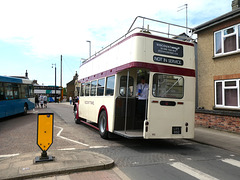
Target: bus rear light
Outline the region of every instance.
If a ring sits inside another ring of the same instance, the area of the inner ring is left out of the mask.
[[[159,103],[159,101],[157,101],[153,100],[152,103]]]
[[[183,102],[177,102],[178,105],[183,105],[185,103]]]

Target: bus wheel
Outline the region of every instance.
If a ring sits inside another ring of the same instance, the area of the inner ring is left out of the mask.
[[[107,118],[106,111],[102,111],[100,114],[99,119],[99,124],[98,122],[100,136],[104,139],[107,139],[108,138],[107,123]]]
[[[80,119],[81,118],[77,117],[77,107],[75,105],[74,110],[74,120],[76,124],[80,124]]]
[[[24,110],[23,114],[26,115],[27,114],[27,110],[28,110],[26,103],[24,106]]]

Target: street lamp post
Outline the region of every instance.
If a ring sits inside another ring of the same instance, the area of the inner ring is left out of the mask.
[[[91,56],[91,41],[87,40],[86,42],[90,43],[89,44],[89,59]]]
[[[54,87],[55,91],[54,97],[55,99],[55,104],[57,102],[56,97],[56,63],[54,64],[52,64],[52,69],[54,65],[55,67],[55,89]]]

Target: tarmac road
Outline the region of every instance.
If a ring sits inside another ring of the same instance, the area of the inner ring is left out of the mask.
[[[62,152],[81,153],[85,152],[101,154],[114,160],[115,167],[112,169],[101,171],[74,173],[67,175],[58,174],[50,178],[55,179],[89,179],[91,178],[106,179],[167,179],[225,179],[232,180],[240,178],[240,157],[238,152],[227,150],[211,146],[196,142],[187,140],[131,140],[119,137],[109,140],[101,139],[97,131],[84,125],[76,125],[73,120],[72,115],[72,106],[64,104],[49,104],[48,109],[36,109],[37,112],[33,112],[26,116],[18,116],[0,122],[0,155],[5,155],[29,153],[36,153],[41,152],[36,143],[36,117],[38,112],[54,112],[55,116],[54,139],[54,144],[49,148],[49,153],[53,153],[61,151]],[[212,133],[216,138],[210,137],[211,140],[218,139],[220,142],[219,133]],[[198,131],[198,135],[203,131]],[[237,135],[233,137],[239,137]]]

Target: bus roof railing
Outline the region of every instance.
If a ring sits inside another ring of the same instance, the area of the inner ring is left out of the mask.
[[[167,35],[168,38],[170,38],[170,36],[174,39],[191,42],[195,41],[194,40],[192,37],[193,33],[193,29],[188,27],[178,25],[157,20],[145,17],[139,16],[137,16],[134,20],[126,34],[125,34],[110,44],[106,46],[99,51],[92,55],[88,58],[83,61],[82,65],[83,65],[90,60],[99,55],[107,49],[112,47],[114,45],[121,41],[121,40],[125,38],[130,34],[137,30],[141,30],[139,32],[151,33],[155,33],[165,35]],[[151,29],[150,30],[148,25],[146,29],[145,27],[145,20],[147,20],[155,22],[169,26],[167,32],[160,31]],[[186,33],[184,37],[183,35],[184,33],[178,35],[170,33],[171,26],[188,30],[191,34],[189,37]],[[141,18],[143,20],[142,27],[134,27],[134,25],[136,22],[138,18]]]

